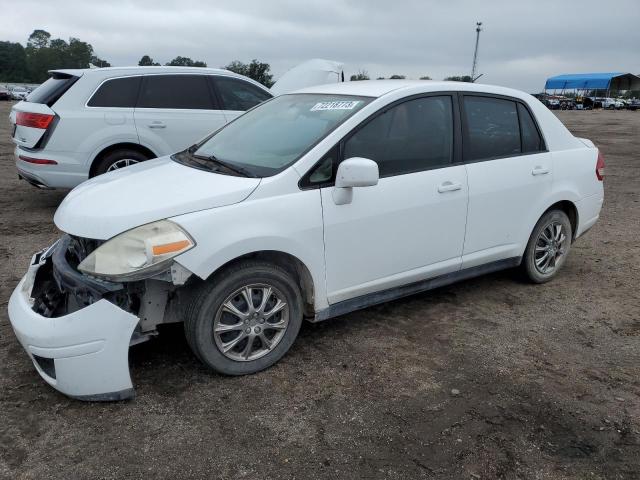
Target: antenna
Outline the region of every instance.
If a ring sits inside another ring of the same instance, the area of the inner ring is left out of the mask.
[[[476,38],[474,54],[473,61],[471,76],[471,82],[475,82],[481,75],[477,77],[476,76],[477,61],[479,42],[480,33],[482,30],[481,25],[482,27],[482,22],[476,22]]]

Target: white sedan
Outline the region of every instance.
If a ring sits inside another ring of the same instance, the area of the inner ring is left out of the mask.
[[[232,376],[264,370],[282,358],[294,342],[303,320],[323,321],[365,307],[504,268],[519,267],[532,282],[546,282],[557,276],[574,242],[597,221],[603,201],[604,160],[590,140],[575,138],[545,106],[526,93],[504,88],[454,82],[364,81],[315,87],[280,96],[261,104],[186,151],[94,178],[71,191],[55,214],[55,224],[66,234],[51,247],[35,255],[27,272],[10,299],[9,314],[15,333],[41,375],[51,386],[73,397],[92,400],[124,399],[134,394],[126,357],[130,346],[153,337],[160,323],[184,322],[185,335],[196,356],[211,369]]]

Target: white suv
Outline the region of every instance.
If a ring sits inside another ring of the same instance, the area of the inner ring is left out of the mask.
[[[545,106],[531,96],[511,89],[456,82],[412,82],[391,80],[334,84],[302,90],[266,101],[186,151],[97,177],[76,188],[64,200],[55,215],[56,226],[66,234],[53,246],[37,254],[9,301],[9,316],[17,336],[43,379],[62,392],[83,399],[122,399],[134,394],[126,357],[130,346],[154,336],[160,323],[184,322],[186,337],[196,356],[212,369],[232,376],[260,371],[278,361],[293,344],[304,318],[316,321],[500,269],[520,266],[531,282],[547,282],[559,273],[573,242],[597,222],[603,199],[603,159],[591,141],[575,138]]]
[[[50,78],[23,101],[14,106],[10,118],[14,125],[13,139],[16,144],[15,155],[18,174],[33,185],[43,188],[72,188],[88,178],[152,158],[170,154],[186,148],[254,106],[274,96],[267,88],[250,79],[225,70],[184,67],[125,67],[52,71]],[[297,73],[283,75],[284,80],[300,88],[314,83],[296,83],[296,78],[301,73],[317,72],[333,62],[315,60],[314,64],[303,64]],[[311,77],[317,82],[318,75]]]

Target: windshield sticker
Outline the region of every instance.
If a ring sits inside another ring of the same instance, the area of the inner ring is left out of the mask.
[[[361,101],[328,101],[326,102],[320,102],[315,104],[310,110],[311,111],[339,110],[351,110],[355,108]]]

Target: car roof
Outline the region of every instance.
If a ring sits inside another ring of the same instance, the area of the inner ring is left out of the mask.
[[[509,96],[519,98],[530,98],[528,94],[518,90],[498,86],[465,82],[418,80],[368,80],[363,81],[353,81],[308,87],[291,93],[310,93],[380,97],[399,90],[409,90],[413,93],[424,92],[453,91],[466,91]]]
[[[51,73],[60,73],[78,76],[87,74],[104,75],[112,75],[138,73],[188,73],[190,72],[226,74],[237,75],[228,70],[204,67],[170,66],[127,66],[125,67],[110,67],[98,68],[76,69],[57,69],[48,71]]]
[[[98,68],[76,69],[62,69],[50,70],[49,73],[58,73],[80,77],[82,76],[96,78],[100,80],[116,77],[130,75],[164,74],[171,73],[189,73],[212,74],[228,76],[238,78],[249,82],[267,92],[270,90],[265,86],[247,77],[225,69],[202,67],[170,66],[129,66],[125,67],[110,67]]]

